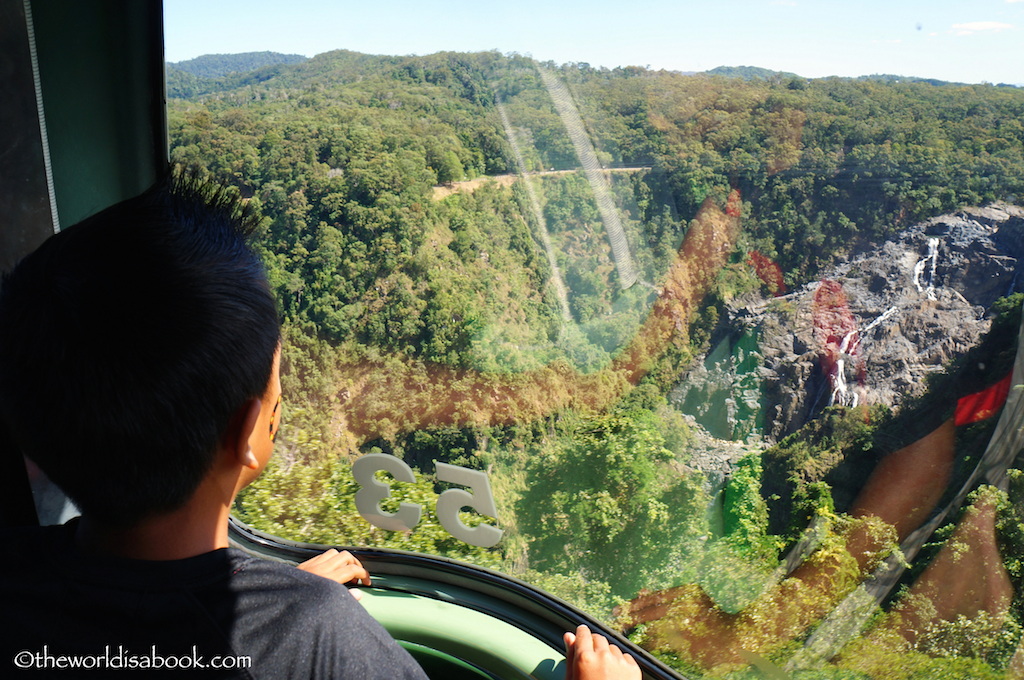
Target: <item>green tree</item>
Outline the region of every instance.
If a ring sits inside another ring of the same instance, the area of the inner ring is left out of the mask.
[[[532,454],[526,468],[526,491],[516,509],[520,529],[529,539],[530,567],[539,571],[581,575],[586,579],[609,583],[615,595],[632,596],[642,587],[665,586],[693,575],[687,555],[697,554],[706,498],[694,478],[673,474],[668,464],[672,457],[651,413],[637,411],[624,414],[581,417],[561,436]]]

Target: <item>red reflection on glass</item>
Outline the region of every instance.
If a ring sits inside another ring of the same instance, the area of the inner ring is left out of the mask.
[[[829,379],[831,390],[830,404],[856,405],[857,399],[849,388],[846,378],[846,365],[848,361],[854,362],[858,384],[863,384],[866,372],[863,360],[859,357],[860,340],[857,323],[849,309],[847,298],[840,283],[824,279],[815,293],[812,307],[815,341],[819,349],[820,364],[823,372]]]
[[[777,296],[786,293],[786,287],[784,283],[783,276],[780,266],[773,260],[756,251],[749,251],[746,261],[748,265],[752,266],[757,276],[765,285],[770,293]]]
[[[730,193],[727,200],[725,211],[726,215],[732,217],[741,217],[742,205],[739,189],[733,189]]]
[[[672,345],[687,346],[690,320],[718,273],[726,263],[738,235],[740,220],[729,215],[709,197],[699,210],[671,266],[658,287],[659,295],[646,319],[631,340],[615,355],[609,367],[591,374],[582,374],[563,360],[520,374],[485,373],[396,357],[360,360],[339,366],[346,387],[340,391],[336,420],[357,442],[379,437],[395,437],[398,433],[443,426],[490,426],[532,421],[566,408],[593,410],[603,409],[626,393],[651,369],[656,358]]]
[[[955,412],[955,423],[957,427],[982,421],[995,415],[1005,403],[1012,383],[1012,374],[1008,374],[1002,380],[986,389],[960,398],[957,404]]]

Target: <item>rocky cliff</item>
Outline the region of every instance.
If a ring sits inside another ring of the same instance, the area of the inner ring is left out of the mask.
[[[735,300],[725,312],[707,356],[683,376],[671,399],[715,438],[771,444],[798,429],[828,405],[885,404],[895,407],[924,389],[926,375],[939,370],[953,358],[974,346],[989,327],[989,307],[1000,297],[1024,289],[1024,277],[1017,276],[1024,258],[1024,208],[1000,203],[937,217],[903,231],[898,237],[859,254],[825,272],[821,279],[776,298],[752,297]]]

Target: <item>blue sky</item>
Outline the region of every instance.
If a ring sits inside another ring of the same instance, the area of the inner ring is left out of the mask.
[[[483,0],[478,2],[386,0],[356,3],[349,0],[165,0],[166,59],[175,62],[206,54],[270,50],[309,56],[340,48],[375,54],[427,54],[443,50],[519,52],[543,60],[588,62],[595,66],[637,65],[697,72],[721,65],[754,65],[813,77],[891,73],[958,81],[1024,84],[1024,0],[664,0]]]

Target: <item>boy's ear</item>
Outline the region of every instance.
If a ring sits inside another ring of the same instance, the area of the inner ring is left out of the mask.
[[[230,422],[228,430],[225,434],[224,441],[225,447],[238,463],[245,467],[255,470],[259,467],[259,461],[250,446],[249,440],[257,424],[262,406],[261,399],[253,398],[244,403],[235,413]]]

